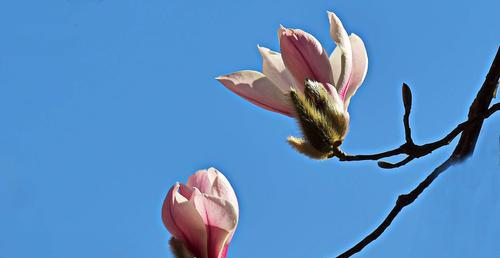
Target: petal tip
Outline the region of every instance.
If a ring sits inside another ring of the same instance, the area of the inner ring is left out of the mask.
[[[216,80],[222,83],[225,81],[227,81],[231,79],[230,75],[232,74],[224,74],[226,75],[222,75],[215,77],[215,81]]]
[[[278,32],[279,36],[283,36],[284,35],[290,31],[292,30],[288,28],[287,28],[281,24],[279,26]]]
[[[263,55],[265,51],[268,51],[269,49],[265,47],[263,47],[259,45],[257,45],[258,50],[261,55]]]
[[[351,33],[349,36],[349,37],[351,40],[355,40],[360,42],[363,43],[363,42],[360,36],[355,33]]]
[[[207,171],[207,173],[211,173],[217,175],[223,174],[219,171],[219,170],[214,167],[210,167],[204,171]]]
[[[334,23],[340,23],[340,19],[338,17],[334,12],[328,11],[327,10],[327,14],[329,18],[329,20],[331,24]]]

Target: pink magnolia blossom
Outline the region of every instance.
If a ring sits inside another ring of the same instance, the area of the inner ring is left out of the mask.
[[[330,57],[317,39],[308,33],[298,29],[288,29],[281,26],[278,32],[280,42],[281,54],[266,48],[258,46],[259,51],[263,59],[263,65],[262,72],[245,70],[215,78],[230,90],[249,101],[263,108],[292,117],[296,116],[289,95],[292,88],[304,93],[304,79],[310,79],[320,82],[332,97],[333,101],[342,106],[348,118],[347,109],[351,98],[362,83],[366,75],[368,63],[366,50],[363,42],[360,37],[354,34],[348,35],[338,17],[332,12],[328,12],[330,24],[330,35],[337,46]]]
[[[162,211],[162,216],[163,222],[173,237],[183,242],[193,255],[198,258],[225,258],[227,253],[228,246],[236,229],[239,216],[239,208],[237,199],[234,191],[229,182],[224,175],[214,168],[199,171],[190,176],[186,185],[177,183],[171,187],[163,204]]]

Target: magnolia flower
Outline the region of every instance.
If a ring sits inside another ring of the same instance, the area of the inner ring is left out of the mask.
[[[341,144],[347,132],[349,120],[349,115],[347,111],[351,98],[362,83],[366,75],[368,62],[366,50],[363,42],[360,37],[354,34],[348,35],[338,17],[333,12],[328,12],[330,24],[330,35],[337,46],[329,58],[326,51],[315,37],[299,29],[289,29],[281,26],[278,32],[281,54],[266,48],[258,46],[259,51],[263,59],[262,73],[257,71],[245,70],[215,78],[226,87],[243,98],[263,108],[292,117],[297,118],[304,134],[305,139],[289,137],[290,144],[301,152],[311,157],[321,159],[331,156],[333,149]]]
[[[186,185],[177,183],[170,189],[163,204],[162,211],[162,218],[165,225],[174,238],[181,241],[190,252],[197,258],[225,258],[227,253],[228,246],[236,229],[239,216],[239,209],[237,199],[234,191],[229,182],[224,175],[214,168],[210,168],[207,170],[201,170],[190,176]]]

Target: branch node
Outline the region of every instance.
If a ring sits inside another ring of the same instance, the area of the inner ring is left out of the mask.
[[[403,207],[408,205],[412,203],[413,201],[413,199],[407,194],[402,194],[398,196],[396,203],[396,205]]]

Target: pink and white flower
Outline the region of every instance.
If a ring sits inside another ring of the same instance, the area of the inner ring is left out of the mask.
[[[163,204],[162,211],[162,218],[165,225],[174,238],[183,242],[186,248],[197,258],[226,258],[228,246],[235,232],[239,216],[239,208],[237,199],[234,191],[229,182],[223,174],[214,168],[210,168],[206,170],[201,170],[190,176],[186,185],[177,183],[171,187]]]
[[[360,37],[355,34],[348,35],[338,17],[332,12],[328,12],[330,24],[330,35],[337,46],[329,57],[326,51],[315,37],[299,29],[288,29],[280,26],[278,33],[280,42],[281,54],[266,48],[258,46],[263,62],[262,72],[245,70],[215,78],[229,89],[245,99],[263,108],[292,117],[296,115],[290,99],[289,94],[292,88],[304,93],[304,82],[306,78],[323,83],[324,87],[331,95],[333,100],[342,105],[346,113],[351,98],[362,83],[366,75],[368,64],[367,53],[363,42]]]

